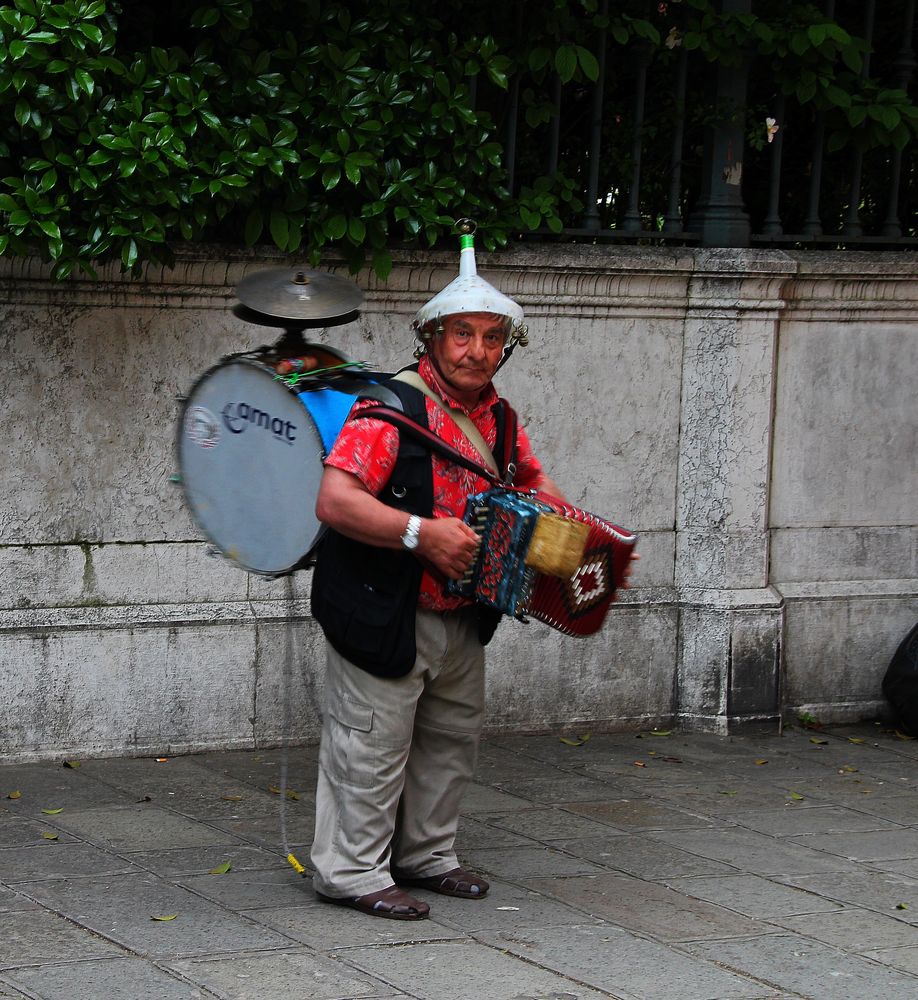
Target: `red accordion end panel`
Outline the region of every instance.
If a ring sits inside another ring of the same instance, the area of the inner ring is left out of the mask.
[[[581,564],[568,579],[537,573],[528,608],[529,615],[567,634],[581,636],[593,634],[601,627],[609,607],[622,583],[637,539],[636,535],[588,512],[540,495],[539,499],[548,504],[556,513],[588,525],[589,530]]]

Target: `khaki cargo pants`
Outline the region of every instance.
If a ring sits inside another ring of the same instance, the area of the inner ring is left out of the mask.
[[[444,614],[418,610],[416,623],[417,661],[408,676],[394,679],[377,678],[347,661],[328,645],[325,712],[319,758],[315,834],[310,860],[316,870],[314,884],[317,892],[334,897],[353,897],[377,891],[393,884],[392,868],[417,877],[442,874],[458,866],[454,846],[462,796],[474,770],[484,710],[484,651],[478,639],[474,608]]]

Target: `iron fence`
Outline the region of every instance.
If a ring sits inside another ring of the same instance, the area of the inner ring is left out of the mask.
[[[783,245],[900,247],[918,244],[918,159],[913,142],[901,148],[873,141],[855,129],[846,145],[832,144],[833,112],[783,93],[763,56],[720,66],[675,43],[671,48],[638,44],[624,50],[599,31],[594,49],[600,71],[595,83],[562,83],[557,76],[540,90],[528,72],[515,73],[499,104],[494,93],[478,93],[479,102],[489,102],[504,132],[505,166],[514,193],[540,176],[561,172],[576,183],[579,207],[566,213],[561,237],[642,242],[679,242],[713,246]],[[862,80],[909,93],[915,77],[915,0],[823,0],[823,13],[868,44],[859,73]],[[723,0],[724,9],[755,13],[756,0]],[[541,98],[551,109],[536,126],[532,124],[532,110]],[[664,15],[667,3],[650,5]]]

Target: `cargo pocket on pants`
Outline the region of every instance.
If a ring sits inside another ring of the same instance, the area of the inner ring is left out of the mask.
[[[329,725],[332,741],[328,770],[340,781],[358,787],[367,788],[375,785],[376,756],[377,752],[371,737],[374,713],[373,707],[344,698],[328,707]]]

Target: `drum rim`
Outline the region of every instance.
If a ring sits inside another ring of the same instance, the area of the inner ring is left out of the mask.
[[[174,444],[184,504],[198,530],[204,535],[203,541],[211,546],[230,564],[250,574],[271,579],[289,575],[312,564],[311,558],[327,529],[321,522],[319,530],[310,548],[287,567],[273,570],[262,570],[248,566],[240,560],[230,556],[213,540],[201,521],[189,495],[182,460],[182,445],[187,411],[196,390],[215,371],[236,364],[247,365],[275,375],[271,365],[255,356],[239,355],[221,359],[197,377],[182,400],[175,432]],[[275,379],[290,395],[297,399],[310,420],[317,435],[318,431],[309,410],[299,399],[300,392],[282,379]]]

